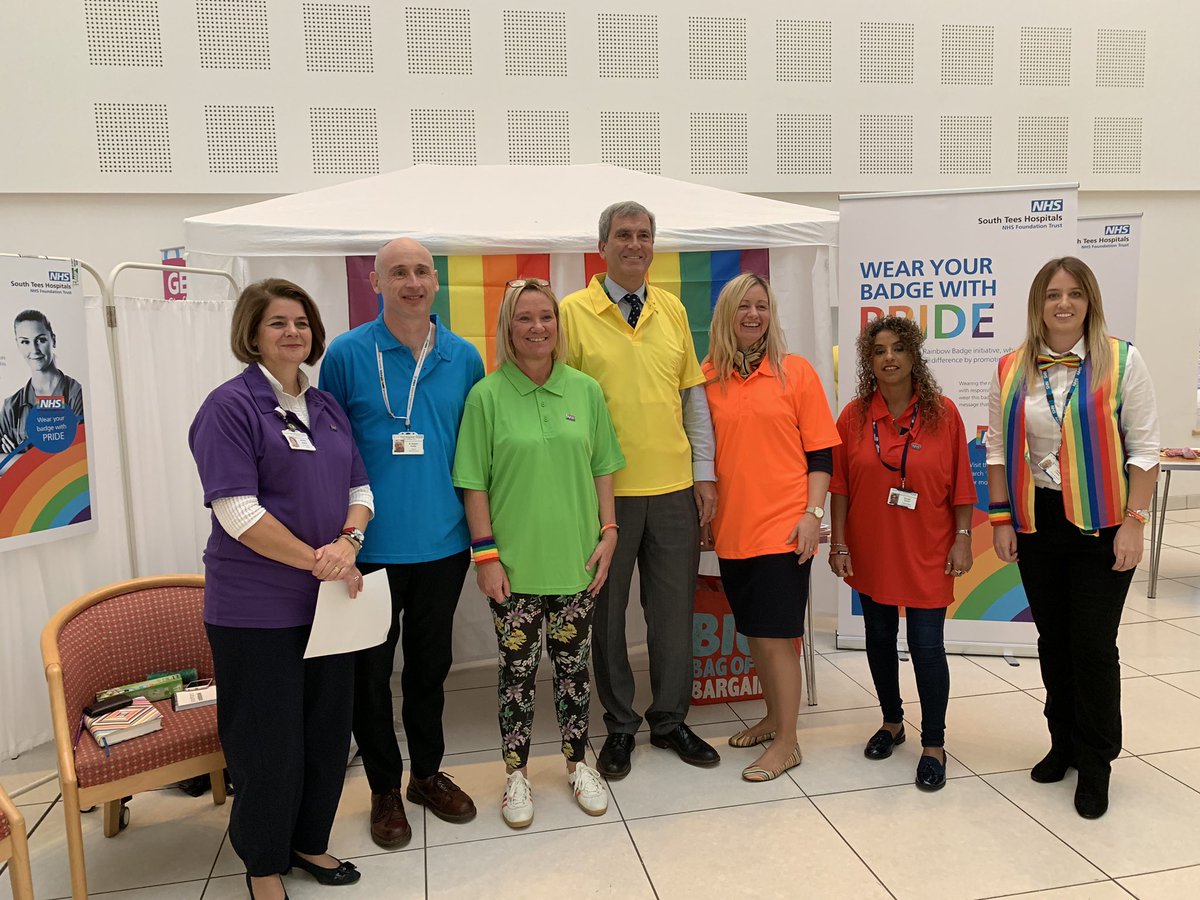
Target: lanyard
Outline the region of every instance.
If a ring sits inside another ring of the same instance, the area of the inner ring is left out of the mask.
[[[404,419],[406,432],[411,430],[411,417],[418,379],[424,363],[428,355],[435,332],[435,326],[431,321],[427,335],[417,359],[408,395],[407,410]],[[375,345],[377,360],[377,364],[382,396],[389,416],[393,419],[402,418],[396,416],[391,410],[384,372],[383,358],[376,341]]]
[[[900,488],[906,488],[906,467],[908,454],[913,435],[913,431],[919,410],[919,404],[915,404],[914,409],[906,435],[899,468],[894,467],[882,459],[877,421],[872,421],[874,444],[877,456],[884,467],[888,470],[894,472],[900,472]]]
[[[1041,371],[1048,406],[1053,419],[1060,428],[1063,426],[1063,419],[1059,414],[1057,410],[1047,371]],[[1082,367],[1076,369],[1074,377],[1064,399],[1064,415],[1068,407],[1073,395],[1076,389]]]
[[[294,412],[290,410],[285,412],[282,407],[277,405],[274,409],[274,413],[281,419],[289,430],[300,430],[307,434],[311,437],[312,432]]]

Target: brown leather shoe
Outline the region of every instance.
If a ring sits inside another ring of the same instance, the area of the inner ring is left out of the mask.
[[[372,794],[371,815],[371,836],[374,843],[385,849],[398,849],[408,844],[412,836],[412,831],[406,815],[400,788],[396,787],[383,794]]]
[[[450,823],[461,823],[473,819],[476,814],[476,808],[471,798],[452,781],[451,777],[441,771],[425,779],[410,777],[406,795],[409,801],[426,807],[437,817]]]

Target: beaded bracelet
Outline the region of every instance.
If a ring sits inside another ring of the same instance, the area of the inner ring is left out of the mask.
[[[990,526],[995,527],[1002,525],[1012,525],[1012,519],[1011,504],[1008,502],[997,502],[995,503],[989,503],[988,515]]]
[[[476,566],[493,561],[499,561],[500,557],[496,543],[492,534],[477,540],[473,540],[470,547],[472,560]]]

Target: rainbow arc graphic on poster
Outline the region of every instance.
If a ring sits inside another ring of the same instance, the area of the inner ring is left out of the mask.
[[[91,518],[91,509],[85,433],[85,426],[81,424],[70,447],[59,453],[48,454],[36,448],[30,449],[16,459],[0,478],[0,538],[33,533],[87,521]]]

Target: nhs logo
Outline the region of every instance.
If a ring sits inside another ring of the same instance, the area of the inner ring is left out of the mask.
[[[1059,212],[1063,211],[1063,199],[1040,199],[1031,201],[1031,212]]]
[[[1106,236],[1111,235],[1129,235],[1131,226],[1128,224],[1113,224],[1111,225],[1106,225],[1104,229],[1104,233]]]
[[[71,283],[71,276],[70,272],[62,271],[48,271],[48,279],[50,282],[65,283]]]

